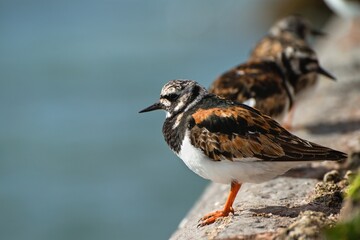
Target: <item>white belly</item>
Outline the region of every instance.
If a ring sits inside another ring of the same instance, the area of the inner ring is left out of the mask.
[[[201,177],[220,183],[228,184],[235,180],[242,183],[247,182],[258,183],[266,181],[284,173],[293,167],[297,166],[302,163],[296,162],[264,162],[254,159],[250,159],[235,161],[226,160],[218,161],[213,160],[208,157],[200,150],[191,145],[187,131],[181,147],[181,150],[178,155],[190,169]]]

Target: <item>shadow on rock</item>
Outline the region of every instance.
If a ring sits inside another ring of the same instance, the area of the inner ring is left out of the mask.
[[[310,202],[306,204],[298,206],[293,207],[279,206],[268,206],[263,208],[257,209],[250,209],[250,211],[254,212],[254,215],[263,215],[267,216],[270,214],[283,217],[287,217],[294,218],[299,216],[301,212],[309,211],[320,212],[324,213],[328,216],[332,214],[336,214],[339,213],[342,205],[343,198],[341,192],[337,191],[336,192],[324,194],[315,198]]]
[[[315,167],[309,165],[307,166],[302,166],[295,168],[291,169],[284,174],[283,176],[287,177],[298,178],[317,179],[319,180],[323,178],[324,174],[329,171],[329,169],[325,167],[321,166]]]
[[[322,135],[338,133],[346,133],[355,131],[360,130],[360,119],[350,119],[342,121],[338,122],[332,123],[327,123],[325,122],[312,124],[303,126],[304,129],[306,129],[313,134]]]

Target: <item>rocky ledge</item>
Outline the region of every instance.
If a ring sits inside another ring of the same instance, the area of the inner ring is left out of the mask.
[[[299,136],[335,149],[349,153],[349,158],[347,162],[341,164],[335,163],[319,163],[292,170],[284,175],[273,180],[260,184],[244,184],[237,197],[234,204],[235,214],[222,219],[209,226],[197,228],[198,220],[207,213],[221,208],[225,201],[229,190],[229,186],[216,184],[210,184],[201,197],[180,224],[176,232],[170,238],[174,240],[179,239],[318,239],[322,236],[321,229],[326,226],[333,226],[339,219],[343,201],[344,191],[349,183],[348,179],[351,174],[350,170],[358,169],[360,158],[360,46],[348,46],[348,41],[344,41],[344,32],[346,24],[339,20],[334,20],[329,25],[327,32],[331,34],[316,45],[321,64],[338,78],[337,83],[322,78],[317,88],[307,99],[297,104],[294,120],[294,133]]]

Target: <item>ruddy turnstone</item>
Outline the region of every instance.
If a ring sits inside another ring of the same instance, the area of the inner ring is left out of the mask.
[[[335,79],[334,77],[320,66],[316,53],[310,46],[307,40],[310,34],[318,35],[323,33],[312,28],[310,24],[307,20],[300,16],[292,15],[276,22],[269,32],[255,47],[250,55],[250,59],[272,59],[276,61],[283,67],[286,74],[288,75],[290,83],[294,86],[294,92],[296,94],[304,89],[304,83],[301,81],[306,81],[306,79],[301,79],[305,75],[313,73],[321,74],[331,79]],[[312,83],[315,80],[311,80]]]
[[[277,21],[270,29],[267,35],[264,36],[255,47],[251,53],[251,58],[277,58],[279,53],[287,46],[291,46],[295,38],[306,42],[302,44],[310,44],[308,40],[311,35],[318,36],[322,36],[326,34],[321,31],[317,30],[311,26],[311,23],[306,19],[301,16],[297,15],[291,15]]]
[[[201,177],[217,182],[231,185],[230,193],[223,209],[209,214],[200,219],[200,226],[211,224],[221,217],[227,216],[235,211],[232,206],[238,192],[243,182],[250,182],[257,183],[269,180],[283,173],[302,162],[306,162],[322,160],[341,160],[346,158],[346,154],[302,139],[290,133],[279,125],[275,120],[246,105],[221,98],[213,94],[208,93],[206,89],[193,80],[172,80],[163,86],[160,96],[160,100],[154,104],[144,109],[140,113],[161,109],[166,111],[166,119],[163,126],[163,134],[166,142],[176,155],[180,157],[189,168]]]
[[[292,105],[293,101],[293,97],[288,85],[289,85],[281,69],[276,62],[269,60],[258,60],[256,61],[250,61],[240,65],[226,72],[216,79],[209,88],[209,92],[225,98],[231,100],[243,103],[259,110],[263,113],[272,117],[279,121],[281,121]]]
[[[287,47],[284,52],[280,52],[280,61],[274,57],[254,58],[245,63],[226,71],[213,82],[209,89],[210,92],[233,101],[238,101],[255,108],[281,122],[286,114],[289,110],[293,111],[292,107],[295,100],[299,99],[299,94],[316,83],[317,74],[313,72],[313,67],[318,72],[334,78],[319,66],[315,53],[309,48],[303,46],[302,44],[299,46],[295,44],[295,48],[291,47]],[[291,117],[289,117],[287,122],[284,124],[287,128],[291,128]]]
[[[312,29],[308,21],[299,16],[289,16],[275,23],[268,33],[254,48],[250,56],[250,60],[258,59],[271,59],[276,61],[282,67],[285,74],[294,90],[294,94],[296,95],[315,84],[317,74],[321,74],[331,79],[335,80],[335,77],[334,77],[320,66],[316,53],[310,46],[307,41],[309,34],[318,34],[321,32]]]
[[[254,48],[250,56],[249,61],[268,59],[276,61],[282,69],[286,78],[289,83],[289,88],[295,102],[300,98],[304,97],[305,93],[314,88],[318,79],[318,74],[323,75],[330,79],[335,80],[333,76],[321,67],[316,53],[310,46],[307,40],[308,40],[309,35],[321,35],[322,33],[312,28],[310,24],[307,20],[299,16],[293,15],[276,22],[269,32]],[[289,129],[291,126],[291,120],[294,109],[292,108],[288,120],[285,124]]]

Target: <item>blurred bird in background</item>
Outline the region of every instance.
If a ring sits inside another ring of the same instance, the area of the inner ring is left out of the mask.
[[[316,53],[310,45],[309,40],[310,36],[322,36],[326,34],[313,28],[310,22],[306,19],[298,15],[291,15],[277,21],[270,29],[268,33],[255,47],[251,53],[250,60],[259,59],[271,59],[277,62],[283,71],[289,87],[293,99],[298,99],[306,97],[308,92],[314,88],[318,80],[318,75],[320,74],[330,79],[335,80],[335,77],[322,68],[320,64]],[[294,108],[292,107],[288,116],[283,125],[290,130],[294,112]]]
[[[209,89],[210,92],[230,100],[241,102],[255,108],[281,122],[284,117],[293,103],[293,98],[282,70],[274,60],[254,60],[239,65],[224,73],[214,81]]]
[[[298,15],[291,15],[276,22],[270,29],[267,35],[261,39],[252,51],[248,62],[240,65],[226,72],[214,81],[209,90],[213,93],[232,100],[242,102],[250,106],[258,109],[262,112],[273,117],[281,122],[288,111],[290,111],[289,117],[283,124],[286,128],[290,129],[294,110],[293,105],[294,101],[316,85],[318,74],[323,75],[331,79],[336,79],[320,66],[317,55],[310,45],[308,40],[311,35],[325,35],[321,31],[315,30],[311,25],[309,21]]]

